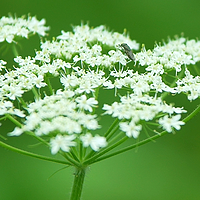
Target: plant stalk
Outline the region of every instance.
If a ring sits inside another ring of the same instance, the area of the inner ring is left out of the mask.
[[[74,179],[71,195],[70,200],[80,200],[83,187],[84,180],[86,171],[86,167],[84,166],[79,166],[81,167],[77,167],[75,168]]]

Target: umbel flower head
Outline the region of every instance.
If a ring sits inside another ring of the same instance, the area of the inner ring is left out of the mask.
[[[23,16],[19,18],[10,16],[11,17],[7,17],[3,16],[0,20],[0,42],[6,41],[6,42],[10,43],[14,42],[17,37],[28,38],[29,35],[38,33],[37,34],[45,37],[47,30],[48,32],[49,28],[44,26],[45,22],[45,18],[40,21],[38,21],[36,17],[30,17],[29,15],[28,19],[25,19],[25,16]]]
[[[45,143],[49,145],[52,155],[61,152],[70,152],[71,148],[81,146],[85,148],[90,147],[94,151],[98,151],[110,144],[110,139],[116,134],[123,134],[127,137],[137,138],[143,130],[150,123],[155,125],[155,129],[171,132],[175,129],[179,130],[180,126],[185,124],[181,120],[181,114],[187,112],[183,108],[175,107],[165,101],[166,94],[172,94],[174,97],[181,93],[185,93],[190,101],[199,97],[200,93],[199,86],[200,80],[199,76],[192,75],[188,67],[194,65],[200,58],[199,41],[187,40],[183,37],[172,40],[165,44],[156,46],[153,50],[146,50],[144,46],[140,52],[134,54],[134,63],[124,52],[120,50],[119,46],[123,43],[128,45],[129,49],[135,51],[139,49],[139,45],[135,40],[131,40],[125,32],[122,34],[115,32],[108,31],[105,26],[91,27],[87,25],[81,25],[79,26],[74,26],[72,32],[61,31],[61,35],[51,41],[47,40],[41,43],[41,50],[36,52],[36,56],[23,58],[19,56],[14,59],[17,64],[13,70],[9,71],[6,70],[6,62],[2,61],[0,63],[2,74],[0,78],[1,82],[0,94],[1,96],[1,115],[13,115],[17,119],[22,121],[22,125],[14,129],[9,135],[12,136],[18,136],[24,133],[29,133],[33,134],[38,138],[44,138]],[[104,115],[109,115],[113,118],[116,118],[118,129],[113,132],[109,130],[105,135],[101,132],[100,119]],[[30,91],[34,92],[35,98],[26,102],[22,100],[25,94]],[[104,96],[103,104],[99,97],[103,92],[103,90],[110,90],[112,103],[110,103],[110,96]],[[37,33],[44,36],[45,27]],[[58,80],[59,84],[54,84],[54,79]],[[14,107],[20,103],[23,107]],[[44,20],[38,24],[43,25]],[[137,68],[133,66],[137,64]]]

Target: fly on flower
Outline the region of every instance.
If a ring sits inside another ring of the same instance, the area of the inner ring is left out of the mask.
[[[135,59],[135,58],[131,49],[126,43],[123,43],[119,46],[122,47],[124,51],[129,58],[130,59],[134,61]]]

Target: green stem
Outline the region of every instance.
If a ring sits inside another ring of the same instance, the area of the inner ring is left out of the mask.
[[[36,99],[39,100],[40,98],[40,97],[35,87],[34,88],[33,86],[32,91]]]
[[[67,165],[71,165],[72,164],[68,162],[55,159],[40,155],[36,154],[26,151],[20,149],[9,145],[5,143],[0,141],[0,146],[4,147],[5,148],[16,152],[21,154],[36,158],[43,160],[49,161],[53,162]]]
[[[48,75],[45,76],[45,81],[47,84],[51,95],[53,95],[53,93],[54,93],[49,79]]]
[[[7,117],[5,118],[7,118],[17,126],[21,128],[22,128],[23,125],[18,121],[11,115],[9,114],[4,115]],[[35,135],[33,132],[29,131],[28,133],[27,131],[27,134],[32,136],[44,144],[48,146],[49,146],[49,143],[44,140],[41,138]]]
[[[186,123],[187,122],[190,120],[196,115],[200,112],[200,105],[198,105],[196,109],[186,117],[185,117],[182,121]]]
[[[74,179],[71,195],[70,200],[80,200],[83,187],[84,180],[86,171],[86,167],[84,166],[79,166],[81,167],[77,167],[75,168]]]
[[[110,138],[110,134],[115,126],[116,126],[119,121],[120,120],[116,119],[115,120],[109,128],[107,132],[105,133],[104,137],[109,138]]]
[[[22,97],[19,97],[17,98],[20,103],[21,103],[24,108],[27,108],[27,104],[26,103]]]
[[[128,138],[126,135],[125,137],[120,140],[114,144],[106,148],[95,155],[84,162],[84,164],[88,164],[87,165],[95,162],[96,159],[110,151],[120,145],[125,142]]]
[[[0,135],[0,139],[1,137],[2,139],[7,140],[7,138],[3,137],[5,136]]]
[[[16,58],[19,54],[17,50],[16,45],[17,44],[13,43],[12,48],[13,53]]]
[[[149,138],[137,143],[133,145],[131,145],[127,147],[122,149],[110,154],[97,159],[93,162],[91,163],[95,163],[108,158],[125,152],[133,149],[140,146],[152,141],[153,140],[154,140],[168,133],[167,131],[164,131],[158,135],[155,135]]]
[[[36,136],[33,132],[29,131],[25,133],[29,134],[27,135],[30,135],[38,140],[42,143],[49,147],[49,143],[40,137]],[[76,165],[74,166],[78,165],[78,161],[77,163],[74,159],[72,159],[66,154],[61,151],[58,152],[69,161],[70,165]],[[21,128],[23,125],[10,115],[8,114],[6,114],[6,117],[15,124],[19,127]]]
[[[21,128],[22,126],[23,125],[12,116],[9,114],[5,114],[6,119],[7,118],[17,126]]]
[[[125,152],[133,149],[137,147],[145,144],[163,136],[167,134],[168,132],[166,131],[165,131],[161,132],[161,133],[148,138],[142,141],[137,143],[124,148],[108,155],[103,156],[98,158],[95,160],[91,162],[90,163],[90,164],[98,162],[114,156]],[[195,110],[182,120],[182,121],[186,123],[187,122],[200,112],[200,105],[198,105],[198,106]]]
[[[78,164],[80,163],[75,160],[76,159],[71,158],[70,154],[66,153],[65,153],[60,150],[59,153],[66,159],[72,164],[70,165],[76,166],[80,165]]]

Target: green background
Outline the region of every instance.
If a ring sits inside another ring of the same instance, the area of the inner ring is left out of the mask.
[[[184,200],[196,200],[200,199],[200,122],[200,115],[197,115],[194,120],[190,121],[175,135],[169,134],[157,140],[131,151],[99,163],[92,165],[87,174],[82,199],[85,200],[153,200],[175,200],[179,199]],[[194,38],[200,37],[200,0],[169,0],[165,1],[157,0],[103,0],[99,1],[93,0],[36,0],[32,1],[24,0],[1,0],[0,5],[0,16],[7,16],[9,12],[15,13],[19,16],[26,14],[36,15],[38,19],[45,18],[48,24],[51,28],[49,38],[59,35],[61,30],[71,31],[71,25],[78,25],[82,22],[89,22],[90,26],[107,25],[112,30],[122,32],[126,28],[130,34],[131,38],[142,44],[143,43],[149,48],[153,48],[155,41],[161,41],[177,34],[179,35],[184,32],[185,37]],[[72,176],[73,170],[69,168],[59,172],[49,179],[48,178],[57,170],[63,167],[62,165],[46,162],[14,153],[0,147],[0,200],[60,200],[67,199],[72,186]],[[7,143],[12,144],[17,147],[30,150],[27,144],[34,144],[35,141],[26,136],[22,136],[17,138],[9,138]],[[32,39],[23,41],[24,48],[21,52],[25,55],[33,54],[35,48],[39,46],[38,40]],[[183,97],[176,102],[176,106],[184,105],[191,110],[195,108],[199,101],[186,103],[186,98]],[[31,148],[31,151],[38,153],[41,152],[45,155],[49,155],[48,150],[40,146],[37,148]],[[10,123],[2,128],[0,134],[5,135],[8,131],[12,130],[12,124]],[[130,139],[129,143],[134,141]]]

